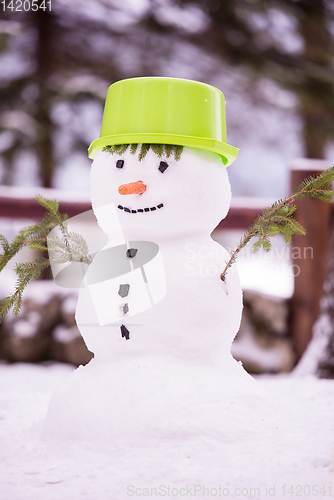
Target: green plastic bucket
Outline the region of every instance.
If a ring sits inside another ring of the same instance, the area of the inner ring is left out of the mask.
[[[157,77],[146,77],[122,80],[115,83],[109,87],[106,99],[100,138],[93,141],[89,148],[89,157],[94,158],[97,151],[108,145],[139,143],[149,143],[181,145],[211,151],[221,156],[226,167],[236,159],[239,150],[227,144],[226,139],[225,101],[223,93],[213,86],[199,82],[184,79]]]

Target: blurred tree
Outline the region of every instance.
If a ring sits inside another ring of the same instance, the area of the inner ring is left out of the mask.
[[[296,367],[295,372],[298,375],[315,375],[321,378],[329,378],[334,379],[334,218],[332,218],[332,235],[330,251],[331,256],[329,263],[325,280],[323,296],[320,305],[320,313],[317,320],[314,325],[312,339],[307,348],[303,356]]]
[[[0,49],[2,53],[2,67],[7,69],[2,74],[0,85],[0,107],[1,117],[0,124],[2,157],[4,170],[3,184],[11,184],[19,155],[23,152],[31,154],[38,166],[38,173],[42,185],[46,187],[52,186],[56,166],[62,163],[65,156],[60,154],[61,146],[57,140],[59,125],[57,118],[57,110],[63,102],[70,106],[73,122],[81,104],[93,100],[97,101],[102,105],[109,84],[127,75],[120,58],[131,58],[131,51],[138,41],[138,30],[131,31],[131,26],[138,22],[141,13],[127,9],[125,4],[120,8],[117,1],[100,0],[94,4],[94,12],[86,1],[74,1],[68,4],[59,0],[52,0],[52,11],[45,7],[45,2],[38,0],[39,7],[36,11],[18,12],[9,8],[1,12],[0,35]],[[82,128],[76,131],[72,128],[69,143],[72,150],[87,150],[87,139]],[[67,156],[72,151],[66,150]]]
[[[152,0],[152,8],[147,18],[148,29],[159,30],[168,26],[181,39],[186,40],[219,57],[222,62],[228,62],[232,65],[245,67],[252,71],[253,77],[269,78],[281,86],[293,92],[297,98],[299,115],[302,119],[305,156],[312,158],[324,158],[327,143],[334,138],[334,38],[331,27],[334,20],[334,6],[332,0],[169,0],[164,2]],[[202,22],[200,29],[195,32],[182,21],[182,15],[188,7],[197,8],[205,18],[206,22]],[[174,16],[163,14],[167,9],[174,10]]]
[[[93,10],[88,0],[73,0],[70,4],[62,0],[52,0],[52,11],[40,9],[34,12],[14,12],[8,9],[1,12],[0,37],[0,49],[4,55],[11,58],[11,68],[3,74],[0,83],[0,102],[2,141],[2,160],[7,167],[2,183],[12,184],[14,168],[22,151],[32,153],[43,185],[52,187],[55,169],[65,159],[59,139],[59,129],[65,129],[63,122],[59,121],[59,113],[65,115],[64,103],[69,107],[72,121],[84,103],[97,101],[102,105],[108,85],[119,79],[134,76],[164,74],[164,64],[178,58],[184,44],[196,46],[198,50],[213,55],[222,61],[248,70],[251,86],[253,78],[269,78],[297,95],[302,122],[306,156],[322,158],[334,128],[333,57],[333,38],[329,27],[333,19],[333,7],[329,0],[155,0],[137,3],[115,0],[96,0]],[[89,139],[81,128],[69,127],[69,146],[72,151],[86,149]],[[216,70],[208,64],[201,65],[201,57],[197,58],[198,77],[210,81]]]

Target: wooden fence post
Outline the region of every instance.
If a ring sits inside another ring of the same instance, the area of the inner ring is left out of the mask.
[[[312,328],[319,314],[319,307],[329,254],[330,224],[332,205],[313,198],[304,198],[297,201],[296,219],[303,225],[307,232],[305,236],[293,235],[291,252],[294,278],[294,292],[291,302],[290,328],[297,360],[301,357],[312,337]],[[295,189],[305,178],[311,175],[318,175],[323,171],[332,166],[328,161],[313,159],[300,159],[292,161],[291,168],[291,189]]]

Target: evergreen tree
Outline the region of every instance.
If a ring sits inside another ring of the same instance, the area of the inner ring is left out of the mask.
[[[298,104],[298,114],[301,120],[305,157],[314,158],[324,158],[327,144],[332,140],[334,131],[334,39],[332,28],[334,17],[333,1],[328,0],[170,0],[165,5],[165,9],[174,8],[175,19],[161,15],[162,6],[154,3],[148,18],[148,28],[158,30],[163,27],[173,31],[179,40],[191,42],[207,52],[216,56],[224,63],[248,70],[251,87],[254,93],[252,78],[269,78],[280,86],[289,90],[296,96]],[[191,6],[200,9],[206,19],[195,33],[177,21],[177,11],[182,17],[182,12]],[[285,35],[289,37],[291,42],[284,40]],[[280,24],[274,21],[280,18]],[[284,22],[285,28],[279,28]]]
[[[134,48],[138,47],[144,53],[139,29],[134,28],[141,14],[133,12],[124,5],[120,7],[117,2],[106,2],[98,0],[88,10],[82,1],[65,2],[52,0],[52,11],[45,7],[46,1],[38,0],[39,10],[17,12],[10,9],[3,10],[1,5],[0,49],[4,58],[0,65],[7,70],[0,77],[0,130],[6,140],[2,141],[1,161],[3,173],[2,184],[12,184],[16,166],[21,161],[22,153],[29,154],[37,166],[40,183],[45,187],[53,187],[55,170],[73,151],[81,151],[86,155],[88,144],[92,138],[82,124],[70,125],[87,103],[99,102],[101,115],[107,87],[115,81],[127,77],[122,60],[135,59]],[[67,127],[66,149],[59,142],[59,135],[62,124],[59,120],[59,109],[62,104],[63,114],[70,113]],[[137,76],[141,76],[141,60]]]
[[[151,1],[147,6],[131,8],[114,0],[109,2],[98,0],[94,3],[94,14],[79,0],[68,3],[54,0],[51,11],[39,9],[35,12],[1,12],[3,23],[0,28],[0,51],[18,62],[13,73],[6,72],[6,78],[2,77],[0,99],[0,131],[7,131],[2,154],[2,164],[7,167],[3,182],[10,185],[21,151],[29,152],[37,163],[42,186],[52,186],[55,168],[62,163],[65,154],[57,140],[60,124],[55,112],[61,103],[68,104],[73,120],[86,102],[98,101],[102,107],[108,85],[119,79],[136,76],[164,74],[165,63],[177,59],[185,43],[197,46],[199,53],[196,63],[197,77],[208,82],[217,71],[216,62],[201,64],[203,52],[214,55],[223,62],[247,69],[252,90],[255,76],[269,78],[293,92],[298,100],[298,111],[302,122],[306,156],[322,158],[334,129],[333,54],[333,37],[330,26],[333,21],[333,9],[330,0],[167,0],[163,2]],[[65,150],[67,156],[72,151],[86,151],[91,136],[78,125],[70,128],[70,139]],[[195,8],[205,20],[195,29],[188,25],[187,20]],[[273,20],[283,16],[283,21],[293,27],[279,32]],[[284,39],[286,33],[300,44],[294,51]]]

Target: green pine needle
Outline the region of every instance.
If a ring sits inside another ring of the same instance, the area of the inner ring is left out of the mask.
[[[40,258],[33,262],[16,264],[15,268],[15,272],[18,277],[16,286],[13,294],[5,298],[0,304],[0,322],[8,312],[12,309],[12,314],[17,317],[20,311],[22,304],[22,295],[24,290],[31,280],[39,277],[43,269],[47,268],[50,264],[49,259]]]
[[[163,156],[164,148],[162,144],[152,144],[151,147],[155,154],[160,158]]]
[[[117,146],[117,150],[116,150],[119,155],[120,155],[124,154],[129,147],[131,145],[127,144],[123,144],[125,145],[121,145]]]
[[[67,225],[68,215],[59,213],[59,205],[57,200],[49,200],[39,195],[34,198],[42,207],[46,209],[46,213],[41,222],[32,225],[21,229],[19,233],[10,245],[4,236],[0,234],[0,240],[2,247],[2,252],[0,255],[0,271],[9,263],[11,259],[25,247],[41,251],[49,251],[49,258],[40,258],[32,262],[16,264],[14,269],[17,276],[17,282],[13,294],[3,299],[0,305],[0,322],[11,308],[14,316],[18,315],[20,311],[22,303],[22,295],[25,288],[32,279],[38,278],[43,270],[49,266],[51,262],[65,263],[68,262],[83,262],[89,265],[92,261],[87,243],[82,236],[76,233],[68,231]],[[55,226],[59,227],[61,236],[55,236],[52,238],[47,238],[50,232]]]
[[[140,150],[140,152],[138,156],[138,160],[141,161],[145,158],[151,146],[151,144],[142,144]]]
[[[136,152],[138,147],[138,144],[131,144],[130,148],[130,152],[133,156]]]
[[[266,208],[244,235],[236,249],[232,252],[228,261],[220,277],[225,282],[228,269],[232,266],[235,261],[238,254],[252,238],[257,238],[257,241],[253,244],[252,251],[255,252],[261,248],[267,252],[271,251],[271,243],[269,238],[278,234],[282,234],[286,243],[290,243],[293,235],[296,234],[305,235],[305,230],[301,224],[297,222],[293,215],[296,209],[295,200],[305,197],[312,197],[326,202],[331,203],[334,195],[332,188],[332,184],[334,180],[334,166],[315,177],[312,176],[305,179],[294,191],[291,196],[285,199],[277,201],[270,206]]]
[[[180,160],[184,147],[179,145],[162,144],[158,143],[152,144],[148,143],[144,143],[140,145],[138,157],[138,161],[142,161],[146,156],[149,150],[152,149],[156,155],[161,159],[164,155],[168,158],[173,155],[176,161]],[[116,154],[121,155],[125,153],[130,146],[130,152],[133,156],[137,151],[139,144],[135,143],[131,145],[127,144],[121,145],[123,144],[105,146],[102,150],[107,152],[111,154]]]
[[[175,145],[175,150],[174,157],[175,155],[175,160],[179,160],[181,157],[181,155],[183,151],[183,146],[177,145],[176,147]]]

